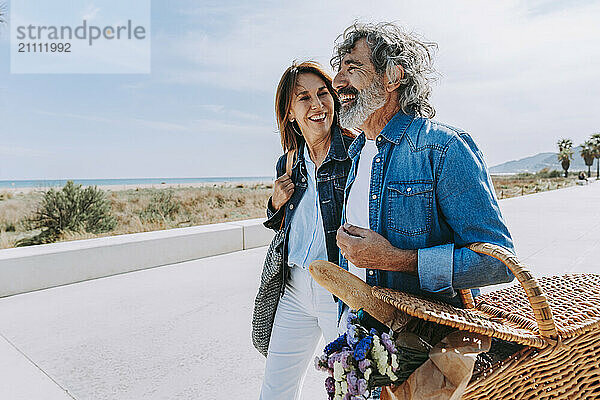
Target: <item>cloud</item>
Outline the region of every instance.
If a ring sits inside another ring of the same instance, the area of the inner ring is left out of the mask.
[[[440,115],[474,128],[483,147],[488,149],[492,162],[499,162],[514,156],[515,145],[506,139],[506,128],[491,122],[494,118],[509,121],[513,126],[511,137],[520,136],[524,151],[550,150],[554,145],[553,130],[566,128],[562,114],[577,112],[585,117],[578,120],[573,135],[582,136],[594,123],[592,118],[598,105],[597,97],[590,93],[600,92],[597,69],[600,62],[600,51],[596,42],[600,34],[600,4],[582,0],[575,3],[539,0],[532,3],[515,0],[495,2],[454,1],[443,5],[433,1],[402,1],[368,2],[352,0],[344,3],[311,1],[271,5],[217,16],[229,30],[214,32],[203,29],[189,29],[175,41],[166,35],[154,41],[161,49],[168,46],[167,52],[176,62],[177,68],[165,70],[164,78],[170,83],[237,90],[242,93],[259,92],[273,95],[281,73],[293,59],[315,59],[327,65],[331,54],[333,41],[355,18],[368,21],[398,20],[401,25],[439,43],[436,64],[442,77],[434,89],[434,99]]]
[[[56,141],[64,143],[76,136],[82,127],[113,133],[137,146],[141,137],[149,136],[148,143],[166,145],[165,137],[176,143],[171,151],[179,158],[190,146],[187,138],[200,138],[201,144],[192,148],[202,160],[236,151],[229,169],[241,171],[264,164],[280,150],[273,115],[273,98],[280,75],[292,60],[315,59],[328,67],[334,40],[354,19],[370,21],[392,20],[440,44],[435,63],[441,76],[433,91],[433,101],[440,120],[469,130],[485,154],[489,165],[545,151],[553,151],[558,137],[571,137],[576,144],[597,130],[600,48],[596,43],[600,33],[600,3],[586,0],[509,0],[494,2],[412,0],[371,2],[352,0],[344,2],[262,2],[223,4],[206,0],[201,6],[189,0],[188,7],[155,5],[152,34],[152,74],[144,77],[110,78],[121,92],[116,104],[101,105],[90,111],[80,107],[90,92],[86,84],[74,90],[65,79],[66,90],[56,96],[57,109],[71,112],[55,112]],[[29,83],[6,74],[10,103],[22,97],[20,108],[30,110],[26,104]],[[273,151],[258,161],[243,153],[248,145],[257,152]],[[107,83],[106,88],[94,86],[99,95],[108,95],[116,88]],[[41,131],[46,119],[38,118],[41,122],[31,120],[31,131]],[[56,87],[47,83],[47,98],[53,98]],[[22,126],[15,116],[11,126]],[[25,149],[34,146],[24,142],[19,144]],[[163,131],[177,135],[176,142]],[[17,87],[23,94],[17,95],[12,90]]]
[[[176,122],[138,117],[122,117],[118,115],[111,117],[103,117],[92,114],[85,114],[67,113],[37,110],[36,114],[49,116],[58,119],[63,119],[67,118],[92,122],[99,122],[112,125],[117,129],[123,129],[124,126],[131,125],[143,128],[174,133],[197,132],[201,133],[206,132],[213,132],[217,131],[223,133],[242,134],[250,132],[254,133],[259,132],[272,133],[275,128],[268,125],[266,122],[256,115],[232,109],[228,109],[222,105],[201,105],[196,107],[206,111],[210,111],[206,117],[200,118],[191,118],[180,122]]]
[[[39,149],[21,147],[17,146],[0,146],[0,156],[5,157],[36,157],[48,155],[49,153]]]
[[[66,113],[60,112],[60,113],[42,110],[36,110],[35,112],[38,114],[43,115],[60,118],[67,118],[76,119],[94,122],[112,123],[116,122],[116,119],[101,117],[97,115],[93,114],[86,114]]]
[[[221,113],[225,110],[225,106],[224,105],[216,104],[205,104],[197,106],[199,109],[213,113]]]
[[[144,127],[156,130],[174,132],[183,132],[190,131],[189,127],[181,124],[169,122],[152,120],[143,119],[137,118],[133,118],[132,121]]]
[[[92,21],[97,16],[101,9],[92,4],[90,4],[83,10],[82,15],[82,19],[89,21]]]
[[[260,122],[266,122],[264,118],[256,114],[251,113],[230,108],[224,105],[220,104],[205,104],[197,106],[198,110],[199,109],[210,114],[218,116],[221,118],[229,120],[238,120]]]

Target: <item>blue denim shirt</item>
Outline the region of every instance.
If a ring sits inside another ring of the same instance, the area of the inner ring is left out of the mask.
[[[336,242],[336,236],[337,230],[340,226],[345,187],[351,163],[347,151],[355,137],[342,134],[340,127],[335,127],[332,134],[332,140],[328,154],[316,173],[317,190],[325,237],[328,261],[339,264],[339,249]],[[305,140],[299,135],[299,147],[296,160],[292,168],[291,179],[295,186],[294,193],[287,203],[278,210],[274,209],[269,198],[267,209],[267,221],[263,224],[267,227],[274,230],[285,229],[285,238],[283,251],[284,271],[287,271],[288,257],[288,246],[290,227],[299,203],[307,189],[308,177],[304,160],[308,155],[304,154]],[[285,174],[286,160],[286,154],[279,158],[276,167],[277,178]]]
[[[489,256],[476,253],[464,247],[473,242],[486,242],[496,244],[513,251],[513,243],[500,211],[491,180],[482,154],[466,132],[428,119],[410,116],[400,112],[393,117],[376,138],[379,153],[373,160],[369,199],[369,215],[370,229],[384,236],[398,249],[418,249],[418,275],[372,269],[367,270],[367,284],[374,286],[387,287],[418,295],[426,295],[457,306],[463,306],[460,297],[456,295],[456,289],[469,289],[511,281],[514,277],[503,263]],[[365,134],[361,133],[351,145],[348,152],[352,162],[345,191],[345,204],[354,180],[360,152],[365,142]],[[347,260],[341,257],[340,265],[347,270]],[[342,218],[345,222],[345,205]]]
[[[304,269],[308,269],[311,262],[318,260],[328,260],[323,220],[316,183],[316,167],[309,155],[308,148],[305,144],[304,149],[304,160],[306,168],[308,184],[300,201],[296,208],[291,223],[287,248],[288,248],[288,264],[291,268],[294,265]]]

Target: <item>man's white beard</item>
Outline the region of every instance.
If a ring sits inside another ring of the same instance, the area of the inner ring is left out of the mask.
[[[384,106],[386,101],[386,94],[384,85],[381,81],[380,77],[376,76],[368,87],[359,91],[356,96],[354,102],[351,106],[347,107],[342,106],[340,113],[340,125],[346,129],[351,129],[360,127],[367,119],[371,115],[377,110]]]

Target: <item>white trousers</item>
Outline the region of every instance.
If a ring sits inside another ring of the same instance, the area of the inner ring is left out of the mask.
[[[283,296],[279,302],[274,321],[269,347],[260,399],[265,400],[294,400],[299,398],[302,385],[309,363],[312,365],[312,359],[321,336],[324,336],[326,343],[333,341],[337,336],[337,304],[330,293],[313,280],[308,270],[300,267],[292,267],[290,276]]]

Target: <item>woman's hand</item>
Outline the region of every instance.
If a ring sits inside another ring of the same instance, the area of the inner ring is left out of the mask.
[[[290,176],[286,173],[277,179],[274,183],[274,190],[271,201],[272,206],[278,211],[291,197],[294,191],[294,185],[292,181]]]

